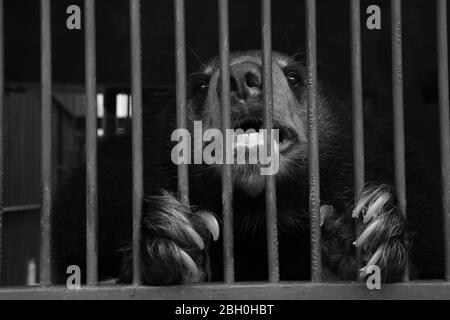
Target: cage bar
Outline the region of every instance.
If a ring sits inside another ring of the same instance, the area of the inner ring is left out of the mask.
[[[141,231],[142,203],[143,199],[143,140],[142,117],[142,80],[141,67],[142,63],[141,52],[141,12],[140,14],[141,0],[130,0],[131,45],[132,85],[132,141],[133,175],[133,284],[140,285],[142,280],[140,267],[141,251],[140,245]]]
[[[261,21],[262,43],[263,93],[264,117],[264,125],[268,132],[267,136],[269,140],[268,146],[271,154],[276,151],[272,150],[271,142],[273,138],[271,133],[273,125],[272,121],[273,113],[273,94],[272,71],[272,42],[271,19],[271,0],[262,0],[262,17]],[[275,175],[271,174],[266,176],[266,189],[265,193],[266,201],[266,216],[267,236],[268,258],[268,264],[269,282],[279,282],[279,264],[278,241],[277,216],[276,197],[276,184]]]
[[[4,161],[4,154],[3,147],[4,149],[3,136],[4,98],[4,31],[3,0],[0,0],[0,287],[2,284],[2,261],[3,263],[2,254],[2,242],[3,220],[3,183]]]
[[[442,190],[443,212],[444,217],[445,251],[446,270],[445,277],[447,281],[450,281],[450,133],[449,98],[449,85],[448,62],[448,42],[447,19],[447,0],[437,0],[437,38],[439,95],[440,125],[441,162],[442,178]]]
[[[96,285],[98,280],[98,245],[97,240],[98,230],[97,197],[98,199],[97,176],[97,124],[96,69],[95,7],[95,0],[85,0],[85,67],[86,105],[86,193],[87,241],[86,245],[87,281],[87,285]]]
[[[319,161],[319,149],[317,95],[317,64],[316,21],[316,0],[306,0],[306,34],[307,44],[306,48],[307,56],[307,94],[308,116],[309,163],[309,204],[310,218],[311,240],[311,278],[312,282],[320,282],[322,270],[321,259],[320,209],[320,184]]]
[[[41,232],[40,247],[40,284],[44,286],[51,284],[51,225],[52,203],[52,175],[51,171],[52,163],[52,134],[51,125],[52,89],[52,73],[51,50],[51,0],[41,0],[41,109],[41,170],[42,204],[40,223]]]
[[[0,291],[0,299],[13,300],[38,299],[59,299],[112,300],[159,300],[163,299],[168,300],[233,300],[255,298],[262,300],[309,300],[339,299],[356,300],[413,300],[450,299],[450,283],[443,281],[418,281],[416,282],[382,284],[382,290],[368,290],[365,285],[360,285],[350,282],[322,283],[294,282],[283,282],[282,285],[277,284],[253,282],[249,283],[229,285],[210,283],[182,287],[178,286],[113,286],[83,287],[77,290],[69,289],[64,286],[56,286],[43,289],[38,287],[20,288],[5,288]]]
[[[222,169],[222,204],[223,226],[223,239],[224,277],[224,281],[227,285],[233,283],[235,279],[234,270],[234,246],[233,223],[233,201],[232,165],[224,162]],[[229,54],[230,50],[229,33],[229,17],[228,0],[218,0],[219,12],[219,41],[221,80],[221,97],[222,111],[221,115],[222,127],[222,132],[226,134],[226,130],[231,128],[230,111],[230,59]],[[226,144],[225,143],[222,150],[226,160]]]
[[[365,176],[364,149],[364,134],[363,111],[362,65],[361,58],[361,34],[360,11],[360,0],[351,0],[350,6],[351,24],[351,56],[352,78],[352,100],[353,122],[353,151],[354,173],[354,187],[355,199],[364,186]],[[361,263],[360,259],[361,251],[358,247],[356,251],[357,268],[361,268]],[[361,220],[359,217],[356,222],[356,234],[359,235],[361,231]]]
[[[186,51],[185,28],[185,4],[184,0],[174,0],[175,12],[175,30],[176,66],[176,97],[177,129],[187,129],[186,110],[186,101],[187,97],[186,92]],[[189,202],[189,187],[188,164],[178,164],[178,195],[180,200],[187,205]]]
[[[398,202],[398,206],[402,213],[406,216],[406,186],[405,163],[405,144],[403,98],[403,73],[402,50],[402,31],[401,8],[401,0],[391,0],[391,8],[392,64],[393,105],[394,134],[395,172],[395,179],[396,193]],[[406,264],[405,271],[403,277],[403,281],[408,281],[409,277],[408,264]]]

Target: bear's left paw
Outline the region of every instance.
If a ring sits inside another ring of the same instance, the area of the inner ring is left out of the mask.
[[[369,266],[377,265],[380,268],[384,281],[388,282],[400,280],[403,271],[407,263],[407,242],[405,220],[401,211],[397,208],[395,197],[392,188],[386,185],[380,185],[375,187],[367,187],[361,192],[359,196],[352,214],[353,218],[362,217],[362,222],[363,226],[362,231],[354,243],[356,247],[361,249],[361,262],[363,267],[360,271],[360,275],[363,279],[368,275],[367,271]]]

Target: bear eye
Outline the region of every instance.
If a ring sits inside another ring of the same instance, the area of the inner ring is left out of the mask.
[[[194,93],[199,96],[203,96],[206,95],[209,89],[209,86],[207,82],[203,80],[201,80],[195,85],[194,89]]]
[[[299,86],[301,82],[301,78],[299,74],[295,72],[291,71],[287,73],[286,78],[291,87],[295,87]]]

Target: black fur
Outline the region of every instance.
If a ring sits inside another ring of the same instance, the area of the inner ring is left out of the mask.
[[[222,279],[222,237],[215,243],[196,212],[205,210],[221,217],[221,191],[220,172],[217,168],[200,165],[190,165],[190,200],[193,207],[182,205],[175,199],[177,170],[170,160],[170,135],[175,128],[175,104],[170,104],[157,115],[144,112],[144,181],[146,198],[143,215],[142,268],[145,283],[158,285]],[[408,226],[397,208],[395,197],[379,211],[381,223],[363,251],[363,262],[367,262],[381,245],[386,245],[379,264],[387,281],[398,280],[405,265],[405,252],[410,248],[409,254],[413,275],[418,278],[441,278],[443,274],[443,257],[442,226],[438,183],[429,176],[427,166],[414,149],[407,148]],[[323,224],[323,262],[343,279],[356,279],[353,243],[356,239],[352,214],[354,203],[351,106],[347,99],[320,83],[319,94],[319,120],[321,205],[331,205],[336,210]],[[124,283],[131,280],[131,148],[130,137],[126,135],[101,142],[99,152],[99,265],[101,278],[120,278]],[[307,153],[302,149],[305,144],[298,143],[295,150],[287,156],[289,160],[287,168],[277,176],[277,202],[279,227],[280,273],[283,280],[309,279],[310,273]],[[236,280],[267,280],[267,259],[265,231],[265,192],[251,196],[237,181],[234,188],[235,254]],[[74,263],[83,268],[85,264],[85,220],[84,169],[80,169],[58,199],[54,220],[54,264],[57,282],[64,281],[66,267]],[[370,182],[365,190],[370,193],[372,200],[385,193],[394,194],[390,188],[381,184],[394,185],[392,133],[365,111],[366,180]],[[303,67],[281,54],[275,54],[273,59],[281,59],[296,69],[304,81],[297,87],[287,88],[284,78],[274,77],[275,123],[291,120],[281,101],[292,95],[295,107],[306,128],[306,102]],[[220,119],[217,112],[218,108],[205,98],[194,95],[196,77],[192,77],[189,88],[189,126],[195,120],[211,120],[212,126]],[[205,240],[205,250],[200,250],[185,232],[184,225],[193,228]],[[195,277],[180,257],[180,249],[189,253],[201,273]],[[217,68],[217,60],[212,60],[200,76],[209,79]],[[230,60],[245,56],[259,60],[259,52],[235,53]],[[232,107],[232,121],[238,121],[242,110]],[[253,103],[256,116],[261,116],[261,101]],[[300,136],[300,128],[295,128]]]

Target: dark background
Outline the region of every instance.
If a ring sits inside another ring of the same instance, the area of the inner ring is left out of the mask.
[[[40,62],[40,0],[5,0],[5,73],[7,84],[5,175],[5,206],[13,206],[39,203],[39,122],[40,102],[39,98]],[[435,165],[437,178],[439,173],[439,152],[435,10],[435,2],[427,0],[404,0],[403,5],[403,34],[406,137],[422,149],[423,156]],[[364,98],[374,106],[376,116],[389,122],[392,117],[390,7],[389,0],[361,0],[361,14]],[[126,92],[130,86],[130,56],[129,11],[127,0],[96,0],[97,37],[97,77],[99,89],[103,91],[113,87]],[[174,17],[173,0],[142,0],[142,31],[143,81],[146,91],[174,88]],[[317,4],[317,11],[319,78],[349,94],[351,89],[350,44],[350,9],[348,0],[319,0]],[[84,89],[84,30],[67,30],[66,25],[66,8],[70,5],[79,5],[82,9],[82,25],[84,21],[83,0],[53,0],[52,5],[52,45],[54,93],[64,88],[64,92],[82,93]],[[29,260],[38,262],[39,210],[5,214],[4,250],[5,266],[4,281],[13,284],[23,284]],[[186,22],[189,71],[194,71],[204,61],[218,54],[218,15],[217,0],[186,0]],[[273,48],[291,55],[297,54],[300,61],[304,61],[305,39],[305,23],[304,0],[272,0]],[[258,0],[230,0],[230,37],[232,50],[257,49],[261,47],[260,23],[260,5]],[[83,103],[77,115],[55,110],[55,130],[59,144],[55,173],[70,162],[78,161],[80,152],[66,149],[73,144],[71,137],[84,131],[72,129],[84,118]],[[367,30],[366,25],[366,7],[373,4],[381,6],[382,30]],[[161,107],[144,98],[147,109]],[[62,128],[57,125],[62,119],[68,123]]]
[[[407,135],[423,142],[429,153],[430,141],[433,146],[436,140],[422,135],[436,136],[436,54],[435,1],[417,0],[403,1],[403,33],[405,80],[405,103]],[[377,114],[385,119],[391,117],[391,91],[390,0],[363,0],[361,6],[363,69],[365,98],[375,101]],[[97,0],[96,10],[97,28],[97,76],[99,85],[129,87],[130,79],[130,49],[128,0]],[[6,37],[6,80],[12,82],[38,82],[40,75],[39,0],[9,0],[5,3]],[[349,0],[322,0],[317,2],[318,47],[319,77],[346,92],[350,92],[351,85],[350,70],[350,37]],[[174,82],[174,34],[173,1],[163,0],[142,0],[143,80],[145,86],[172,86]],[[83,0],[59,0],[52,2],[53,78],[55,83],[84,85],[84,30],[67,30],[66,25],[66,9],[69,5],[76,4],[83,8]],[[188,61],[191,71],[199,66],[198,60],[204,61],[218,53],[217,1],[207,0],[186,1]],[[299,59],[304,59],[305,39],[304,1],[292,0],[273,0],[273,49],[291,54],[300,53]],[[258,0],[230,0],[230,34],[232,51],[260,48],[260,9]],[[368,16],[365,12],[367,7],[373,4],[381,6],[382,30],[369,30],[364,26]]]

